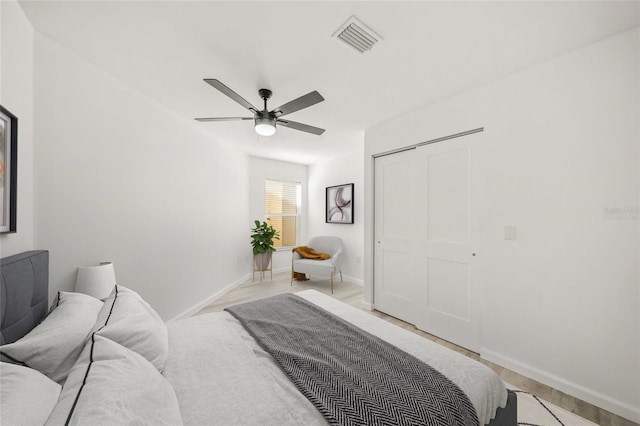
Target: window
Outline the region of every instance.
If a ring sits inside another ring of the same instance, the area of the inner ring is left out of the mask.
[[[266,221],[278,231],[280,236],[280,240],[274,240],[274,248],[293,247],[297,245],[297,230],[299,222],[300,207],[301,201],[301,184],[296,182],[286,182],[267,179],[265,182],[265,213]]]

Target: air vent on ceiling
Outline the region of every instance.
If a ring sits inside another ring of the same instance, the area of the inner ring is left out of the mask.
[[[371,50],[374,45],[383,38],[377,34],[370,28],[359,20],[354,16],[351,16],[332,36],[337,38],[362,53]]]

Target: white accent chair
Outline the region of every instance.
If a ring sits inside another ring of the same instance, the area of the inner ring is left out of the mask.
[[[343,249],[343,244],[341,238],[332,236],[317,236],[308,241],[307,246],[319,253],[328,253],[331,257],[326,260],[320,260],[306,259],[296,252],[292,252],[292,272],[291,285],[293,282],[293,272],[297,272],[312,275],[331,276],[331,291],[333,295],[333,283],[335,273],[340,272],[341,283],[343,281],[341,267],[341,257]]]

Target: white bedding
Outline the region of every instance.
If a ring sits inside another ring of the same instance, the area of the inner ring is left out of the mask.
[[[163,374],[174,388],[180,407],[183,423],[187,425],[215,424],[226,425],[325,425],[326,421],[313,405],[297,390],[272,359],[229,313],[223,312],[193,317],[168,324],[169,334],[169,353]],[[296,294],[411,354],[444,374],[465,392],[474,406],[482,424],[486,424],[495,416],[496,408],[506,406],[507,391],[499,377],[487,367],[473,360],[314,290],[307,290]]]

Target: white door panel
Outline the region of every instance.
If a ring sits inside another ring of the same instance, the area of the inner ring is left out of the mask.
[[[468,264],[445,259],[440,259],[429,257],[427,262],[427,274],[426,279],[428,292],[427,293],[427,305],[428,309],[440,314],[450,316],[455,319],[466,321],[471,320],[470,311],[470,273]]]
[[[377,158],[375,162],[375,233],[374,304],[376,309],[415,324],[418,328],[475,351],[480,347],[480,283],[477,246],[479,239],[479,166],[478,151],[481,134],[477,133],[420,147],[412,150]]]
[[[415,233],[413,227],[415,209],[413,204],[414,178],[413,164],[414,160],[413,150],[375,159],[375,183],[376,189],[374,203],[375,207],[374,242],[375,246],[374,295],[376,308],[391,315],[412,322],[416,321],[416,306],[414,302],[417,285],[415,266]]]
[[[415,288],[413,277],[411,272],[411,268],[413,264],[413,256],[406,252],[402,252],[390,250],[385,250],[383,269],[384,271],[382,286],[382,293],[387,297],[394,297],[402,300],[407,303],[411,303],[414,296]]]
[[[442,147],[428,146],[419,149],[419,156],[425,158],[427,164],[426,193],[427,218],[428,222],[428,241],[445,241],[449,243],[457,242],[468,245],[469,239],[469,152],[463,149],[447,152],[428,153]],[[453,141],[446,141],[441,143],[445,145]]]
[[[479,185],[477,147],[481,134],[474,134],[418,148],[416,162],[421,165],[420,169],[425,183],[424,190],[420,192],[416,201],[418,208],[426,211],[427,225],[421,236],[425,239],[418,256],[426,265],[425,273],[421,278],[421,284],[427,288],[416,326],[421,329],[469,349],[479,352],[480,344],[480,294],[474,243],[478,241],[478,207]]]

